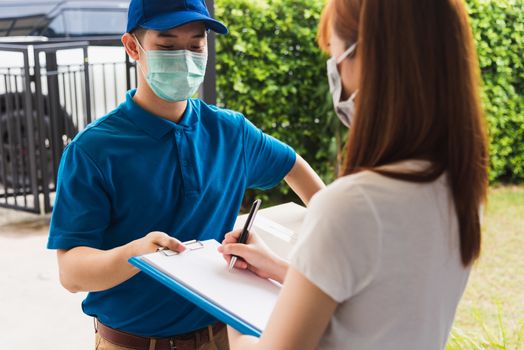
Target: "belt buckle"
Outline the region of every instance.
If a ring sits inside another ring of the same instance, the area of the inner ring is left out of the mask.
[[[169,341],[170,346],[171,350],[176,350],[177,348],[174,340],[172,339],[174,338],[170,338]]]

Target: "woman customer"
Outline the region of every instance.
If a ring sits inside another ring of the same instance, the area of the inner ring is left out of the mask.
[[[328,72],[337,114],[350,128],[344,174],[326,189],[314,196],[289,265],[268,252],[253,234],[248,245],[235,244],[240,232],[229,233],[220,249],[228,262],[232,253],[241,257],[236,264],[236,268],[251,269],[261,276],[284,282],[281,294],[267,326],[260,339],[240,334],[229,328],[231,349],[395,349],[444,349],[459,301],[463,293],[472,265],[479,256],[481,243],[480,212],[487,190],[487,146],[479,94],[479,70],[465,3],[461,0],[331,0],[323,11],[319,36],[320,46],[333,57],[328,62]]]

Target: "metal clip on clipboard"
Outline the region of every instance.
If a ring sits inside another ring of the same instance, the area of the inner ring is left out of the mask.
[[[190,251],[192,251],[204,248],[204,244],[199,240],[191,240],[189,241],[181,243]],[[180,253],[172,251],[164,247],[161,247],[157,249],[157,252],[161,252],[166,256],[172,256],[177,255]]]

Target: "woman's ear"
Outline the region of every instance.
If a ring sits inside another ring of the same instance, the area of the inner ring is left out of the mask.
[[[134,37],[134,36],[129,33],[126,33],[122,36],[121,41],[127,53],[133,60],[138,61],[140,58],[140,53],[139,48]]]

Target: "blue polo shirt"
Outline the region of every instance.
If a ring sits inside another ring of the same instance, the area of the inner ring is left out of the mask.
[[[208,105],[197,99],[190,99],[180,123],[173,123],[147,112],[133,101],[134,91],[129,91],[124,103],[107,115],[91,124],[68,145],[63,154],[58,175],[57,189],[48,242],[48,249],[69,249],[80,245],[105,250],[124,245],[153,231],[162,231],[182,241],[215,239],[221,241],[226,233],[232,229],[246,188],[268,189],[275,186],[288,174],[296,161],[296,154],[290,147],[265,134],[238,113]],[[106,291],[89,293],[82,305],[85,313],[95,317],[108,326],[141,336],[163,337],[184,333],[204,327],[214,322],[214,318],[143,273],[139,273],[127,281]]]

